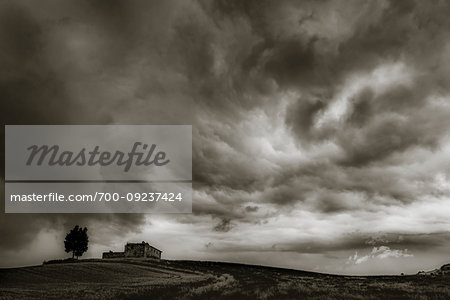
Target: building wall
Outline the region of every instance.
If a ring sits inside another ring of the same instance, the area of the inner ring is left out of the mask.
[[[145,258],[154,258],[161,259],[161,251],[151,246],[147,243],[143,242],[144,243],[128,243],[125,245],[124,252],[113,252],[111,251],[103,253],[102,258],[118,258],[122,257]]]
[[[146,257],[152,257],[160,259],[161,257],[161,251],[160,251],[149,245],[148,246],[147,248],[146,246]]]
[[[151,246],[147,243],[131,243],[125,245],[125,257],[142,257],[149,258],[151,257],[160,259],[161,257],[161,251],[158,250]]]
[[[145,244],[126,244],[125,247],[125,257],[145,257]]]

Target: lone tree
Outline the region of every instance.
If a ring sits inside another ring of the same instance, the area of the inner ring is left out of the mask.
[[[70,253],[68,252],[72,252],[72,258],[82,256],[83,253],[87,251],[88,247],[88,241],[87,228],[82,228],[77,225],[66,235],[66,237],[64,243],[65,248],[65,252]]]

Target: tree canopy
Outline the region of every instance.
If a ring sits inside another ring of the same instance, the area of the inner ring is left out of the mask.
[[[72,252],[72,258],[82,256],[84,252],[88,251],[88,241],[89,243],[87,232],[87,228],[85,227],[83,228],[76,225],[66,236],[64,243],[65,248],[65,252],[70,253],[68,252]]]

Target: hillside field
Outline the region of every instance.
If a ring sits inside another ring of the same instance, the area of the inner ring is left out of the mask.
[[[341,276],[259,266],[216,262],[153,260],[136,260],[114,259],[109,260],[89,259],[75,262],[66,262],[19,268],[0,269],[0,299],[28,299],[32,298],[47,299],[150,299],[277,299],[450,299],[450,275],[434,276]]]

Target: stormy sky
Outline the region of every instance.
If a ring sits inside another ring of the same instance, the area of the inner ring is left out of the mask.
[[[89,227],[90,243],[87,257],[99,257],[106,249],[120,251],[126,241],[147,241],[163,251],[163,258],[233,261],[343,274],[397,274],[432,269],[450,261],[450,40],[450,3],[445,1],[131,1],[110,0],[48,1],[0,1],[0,99],[3,124],[187,124],[193,126],[193,214],[110,214],[0,214],[0,267],[28,265],[63,256],[63,235],[76,224]]]

